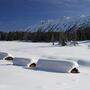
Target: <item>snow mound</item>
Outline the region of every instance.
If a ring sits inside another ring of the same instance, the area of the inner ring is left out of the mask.
[[[90,67],[90,61],[88,60],[78,60],[78,64],[86,67]]]
[[[9,53],[0,52],[0,60],[2,60],[9,55],[7,54]]]
[[[19,58],[15,57],[12,62],[13,62],[13,65],[22,66],[28,66],[29,63],[30,65],[31,59],[27,58]]]
[[[42,70],[52,72],[57,72],[66,73],[70,73],[72,69],[73,70],[74,68],[78,68],[80,66],[76,63],[78,62],[72,61],[67,61],[63,60],[65,61],[59,60],[51,60],[39,59],[37,63],[37,67],[36,65],[37,70]]]
[[[88,46],[88,49],[90,49],[90,43]]]

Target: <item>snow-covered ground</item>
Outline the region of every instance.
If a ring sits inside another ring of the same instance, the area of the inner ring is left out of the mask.
[[[78,74],[62,73],[50,72],[46,71],[34,70],[26,69],[25,67],[21,66],[15,66],[11,64],[13,63],[4,60],[0,60],[0,90],[86,90],[84,89],[89,90],[90,88],[89,82],[90,80],[90,47],[87,46],[90,46],[90,41],[84,41],[80,42],[78,46],[74,47],[73,45],[72,47],[70,46],[61,47],[57,45],[53,47],[51,43],[31,43],[27,42],[11,41],[13,42],[0,41],[0,52],[5,52],[10,54],[14,57],[19,58],[27,58],[31,60],[33,61],[31,62],[36,62],[40,59],[42,59],[49,60],[47,59],[54,60],[68,60],[75,61],[80,65],[79,69],[80,73]]]

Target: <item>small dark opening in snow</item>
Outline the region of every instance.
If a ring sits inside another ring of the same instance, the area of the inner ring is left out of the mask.
[[[80,73],[78,69],[76,68],[75,68],[71,70],[71,73]]]
[[[9,56],[4,59],[9,61],[10,60],[14,60],[12,59],[14,58]]]
[[[28,66],[31,68],[32,68],[36,67],[36,63],[33,63]]]

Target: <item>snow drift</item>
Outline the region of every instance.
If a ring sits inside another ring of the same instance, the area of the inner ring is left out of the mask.
[[[9,53],[0,52],[0,60],[2,60],[9,55],[7,54]]]
[[[12,62],[13,62],[13,65],[22,66],[28,66],[29,63],[30,65],[31,59],[27,58],[19,58],[15,57]]]
[[[88,49],[90,49],[90,45],[88,45]]]
[[[59,60],[51,60],[39,59],[37,63],[36,69],[37,68],[39,70],[43,70],[53,72],[57,72],[66,73],[70,73],[74,68],[78,68],[80,66],[76,63],[78,62],[72,61],[67,61],[63,60],[65,61]]]
[[[88,60],[78,60],[78,64],[86,67],[90,67],[90,61]]]

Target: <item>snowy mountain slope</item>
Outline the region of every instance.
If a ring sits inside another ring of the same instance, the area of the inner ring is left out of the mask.
[[[72,28],[74,29],[72,29],[73,31],[76,30],[81,27],[82,28],[90,27],[90,16],[86,16],[74,17],[68,17],[64,16],[64,17],[59,18],[61,19],[55,20],[49,20],[43,21],[45,20],[41,21],[42,22],[36,25],[33,25],[33,26],[25,30],[28,31],[26,30],[30,31],[35,32],[39,30],[46,32],[51,31],[57,31],[55,32],[63,30],[61,31],[67,31],[72,27],[75,25],[75,28],[77,29]]]
[[[20,31],[24,31],[27,26],[28,28],[28,25],[33,24],[31,25],[36,24],[38,24],[36,23],[40,22],[40,20],[57,19],[63,16],[68,16],[66,17],[74,16],[76,17],[81,16],[85,16],[90,15],[90,0],[10,0],[10,3],[9,0],[0,0],[0,12],[1,10],[0,19],[0,31],[16,31],[16,30]]]

